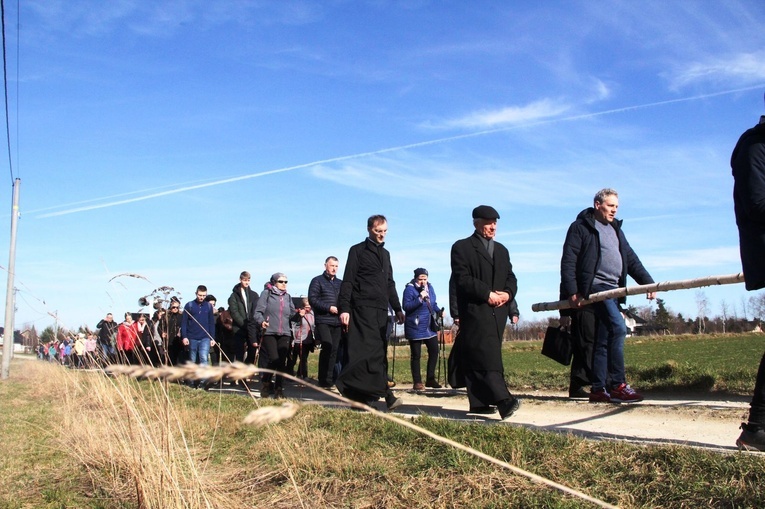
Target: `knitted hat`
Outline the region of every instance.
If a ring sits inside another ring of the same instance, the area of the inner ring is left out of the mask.
[[[425,275],[427,276],[428,275],[428,271],[424,268],[418,268],[414,270],[414,277],[415,279],[424,274]]]

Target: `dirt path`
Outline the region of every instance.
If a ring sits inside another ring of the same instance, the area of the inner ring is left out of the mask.
[[[740,432],[739,425],[748,416],[749,398],[743,397],[728,400],[712,399],[683,399],[662,395],[647,394],[644,402],[636,404],[591,404],[586,401],[571,401],[563,392],[540,392],[516,393],[522,400],[522,407],[505,423],[501,423],[498,415],[467,414],[468,403],[464,389],[430,389],[417,394],[409,386],[398,386],[395,390],[405,403],[395,412],[402,416],[415,416],[423,414],[450,419],[491,424],[516,425],[555,432],[570,433],[592,439],[615,439],[644,444],[677,444],[723,451],[736,451],[735,441]],[[289,385],[285,391],[287,397],[327,404],[332,404],[329,399],[308,389]],[[384,403],[380,400],[376,408],[384,410]]]

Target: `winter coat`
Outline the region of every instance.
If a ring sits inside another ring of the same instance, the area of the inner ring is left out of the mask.
[[[117,337],[117,350],[122,351],[130,351],[134,350],[139,340],[133,327],[132,328],[132,323],[123,322],[118,326]]]
[[[566,299],[575,294],[581,294],[585,299],[589,297],[600,260],[601,252],[599,234],[595,225],[594,208],[590,207],[579,213],[576,220],[569,227],[564,245],[561,261],[561,298]],[[627,275],[631,276],[639,285],[655,283],[629,244],[621,228],[622,221],[615,219],[611,224],[616,230],[622,262],[622,272],[618,281],[618,287],[625,287]],[[625,303],[627,297],[621,297],[618,302]]]
[[[342,282],[338,303],[339,313],[350,312],[354,309],[363,308],[369,308],[387,310],[389,305],[397,313],[401,311],[401,306],[393,278],[390,254],[382,245],[377,245],[368,238],[350,248]]]
[[[99,330],[99,342],[104,345],[113,345],[115,344],[118,325],[117,323],[113,321],[109,322],[103,319],[96,325]]]
[[[751,291],[765,287],[765,117],[762,117],[759,124],[743,133],[736,145],[731,156],[731,164],[734,181],[734,190],[733,194],[735,215],[739,233],[741,259],[746,289]]]
[[[249,320],[252,315],[253,309],[256,305],[258,301],[259,295],[250,286],[246,290],[247,300],[246,305],[242,295],[242,287],[241,283],[237,283],[232,289],[232,293],[228,300],[228,309],[231,314],[233,321],[232,331],[234,335],[245,335],[246,333]]]
[[[309,311],[305,315],[301,317],[298,323],[293,326],[293,345],[299,344],[312,345],[315,340],[314,332],[315,324],[315,316],[313,311]]]
[[[300,320],[300,315],[296,311],[291,296],[286,292],[281,292],[274,286],[268,283],[259,298],[255,309],[254,316],[256,322],[262,331],[261,335],[291,335],[291,322]],[[268,326],[264,331],[261,324],[265,321],[268,321]]]
[[[409,340],[422,340],[430,338],[437,335],[437,331],[434,323],[436,317],[441,311],[437,304],[435,291],[430,283],[427,283],[428,299],[424,301],[420,296],[420,290],[415,279],[407,283],[403,293],[402,302],[402,308],[406,314],[405,327],[405,338]]]
[[[458,241],[452,246],[451,253],[452,280],[455,290],[455,299],[457,303],[457,315],[460,320],[460,330],[451,354],[462,371],[474,370],[485,371],[503,371],[501,345],[509,311],[509,304],[517,293],[517,280],[512,268],[508,251],[501,243],[495,241],[493,259],[489,254],[478,235],[474,235]],[[502,306],[492,307],[487,302],[492,291],[503,291],[509,294],[510,300]],[[465,386],[458,383],[454,387]]]
[[[338,300],[342,283],[342,280],[337,277],[330,277],[326,272],[313,278],[310,283],[308,291],[308,298],[314,313],[316,324],[324,324],[336,326],[340,326],[339,314],[330,314],[329,309],[333,306],[338,307]]]

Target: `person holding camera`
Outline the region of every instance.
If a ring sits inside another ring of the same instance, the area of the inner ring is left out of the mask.
[[[405,337],[409,341],[411,356],[410,364],[413,380],[413,389],[419,392],[427,388],[442,388],[435,376],[439,350],[437,335],[437,320],[443,311],[437,306],[435,292],[432,286],[428,281],[428,271],[424,268],[416,268],[414,272],[414,278],[406,285],[403,295],[402,307],[406,315],[405,324]],[[426,347],[428,355],[425,384],[422,383],[420,360],[423,343]]]

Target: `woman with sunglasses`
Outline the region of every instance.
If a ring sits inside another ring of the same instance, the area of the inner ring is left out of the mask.
[[[288,278],[285,274],[278,272],[271,276],[258,300],[254,315],[255,322],[259,324],[262,336],[261,343],[261,348],[265,350],[268,360],[267,368],[282,373],[286,372],[292,336],[291,329],[291,322],[300,322],[301,314],[296,310],[291,297],[287,291]],[[271,373],[265,373],[262,378],[261,397],[268,397],[272,395],[277,398],[283,397],[283,383],[281,375],[274,378]]]

